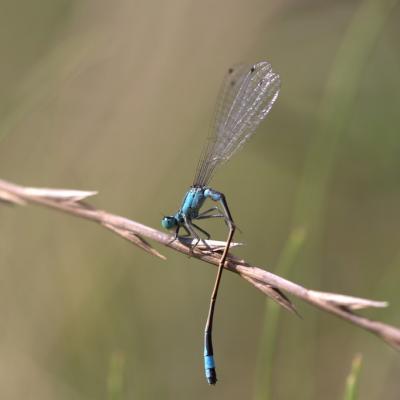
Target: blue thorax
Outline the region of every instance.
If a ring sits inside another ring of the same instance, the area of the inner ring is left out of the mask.
[[[189,221],[199,218],[199,211],[207,198],[209,198],[215,201],[221,201],[223,195],[219,192],[205,186],[192,186],[187,192],[184,197],[180,208],[174,215],[170,216],[165,216],[162,220],[162,224],[164,228],[169,229],[186,225],[185,224],[185,219]]]
[[[199,211],[203,204],[206,198],[204,193],[207,188],[205,187],[191,187],[189,191],[186,194],[182,202],[181,206],[179,210],[175,215],[176,220],[180,223],[184,223],[183,216],[186,216],[189,220],[197,218]]]
[[[182,202],[182,204],[179,210],[175,215],[176,220],[180,223],[184,223],[184,216],[186,216],[189,220],[198,218],[199,211],[207,197],[215,201],[219,201],[221,197],[221,194],[206,186],[202,187],[196,186],[192,186],[186,194]]]

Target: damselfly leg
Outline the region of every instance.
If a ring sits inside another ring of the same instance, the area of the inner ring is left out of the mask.
[[[222,217],[223,217],[222,213],[218,207],[216,206],[215,206],[208,209],[203,212],[199,213],[199,214],[196,219],[204,219],[210,217],[210,213],[215,211],[219,213],[218,215]]]
[[[196,231],[196,229],[203,233],[206,237],[208,241],[210,237],[209,233],[199,227],[192,222],[187,216],[183,216],[184,221],[184,225],[183,225],[190,233],[190,234],[193,238],[197,240],[191,247],[190,250],[193,254],[193,250],[197,247],[200,242],[202,242],[205,247],[212,253],[212,249],[209,245]]]
[[[218,207],[213,207],[199,214],[196,219],[202,219],[219,218],[225,218],[225,216]],[[219,213],[217,214],[210,214],[211,212],[215,212],[214,211]]]
[[[192,226],[205,235],[206,239],[206,240],[210,240],[211,236],[208,232],[201,228],[192,221],[192,223],[191,221]]]

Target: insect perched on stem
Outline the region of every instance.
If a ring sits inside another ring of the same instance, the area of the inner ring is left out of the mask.
[[[167,229],[175,229],[175,238],[178,238],[181,227],[185,230],[187,235],[198,240],[195,247],[200,240],[204,242],[199,233],[210,239],[210,235],[193,221],[211,218],[223,218],[228,226],[229,231],[225,247],[221,257],[215,282],[211,297],[208,315],[205,328],[204,359],[205,365],[205,374],[209,384],[217,383],[212,341],[212,329],[215,304],[222,273],[228,252],[235,230],[235,225],[223,193],[215,190],[208,186],[216,168],[230,158],[252,135],[262,120],[267,116],[279,93],[280,87],[280,76],[273,72],[271,66],[268,62],[260,62],[251,66],[241,65],[229,69],[224,81],[218,101],[213,129],[200,158],[193,184],[185,195],[180,208],[173,216],[164,216],[161,222],[163,227]],[[200,211],[203,204],[208,198],[218,203],[221,208],[215,206],[204,211]]]

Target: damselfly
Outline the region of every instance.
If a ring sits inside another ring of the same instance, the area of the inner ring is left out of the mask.
[[[210,235],[193,221],[211,218],[223,218],[229,229],[228,236],[225,247],[219,262],[218,270],[211,298],[205,330],[204,357],[206,378],[209,384],[215,384],[217,380],[213,353],[212,336],[212,330],[214,311],[216,299],[223,269],[235,229],[235,225],[223,193],[217,191],[208,186],[216,168],[230,158],[252,135],[262,120],[267,116],[279,93],[280,87],[280,78],[278,74],[272,71],[271,65],[267,62],[260,62],[254,65],[241,65],[229,69],[224,81],[218,101],[213,129],[200,158],[193,184],[187,192],[179,209],[175,215],[165,216],[162,220],[162,226],[167,229],[175,229],[175,238],[178,238],[179,232],[182,227],[188,235],[196,239],[198,243],[202,239],[199,233],[209,239]],[[221,207],[215,206],[204,211],[200,212],[201,207],[207,198],[219,203]]]

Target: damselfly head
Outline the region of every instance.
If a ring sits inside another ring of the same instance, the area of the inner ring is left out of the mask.
[[[161,224],[163,228],[167,229],[171,229],[177,226],[178,222],[176,218],[173,216],[164,216],[161,221]]]

